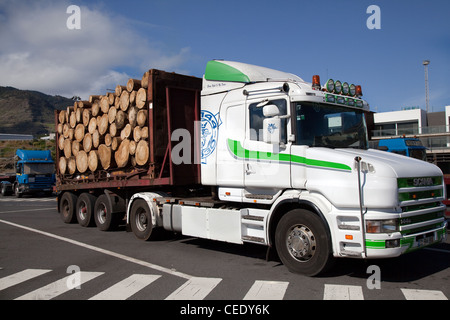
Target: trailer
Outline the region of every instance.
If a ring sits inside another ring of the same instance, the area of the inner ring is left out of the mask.
[[[240,244],[248,242],[264,245],[275,252],[290,271],[313,276],[326,271],[336,258],[390,258],[446,240],[445,206],[442,202],[446,197],[443,175],[439,168],[426,162],[369,148],[364,114],[369,110],[368,103],[363,100],[360,86],[330,79],[322,86],[319,76],[314,74],[312,84],[293,74],[237,62],[213,60],[208,62],[203,79],[159,70],[149,70],[140,81],[131,79],[126,86],[118,86],[114,95],[93,96],[91,101],[75,105],[64,112],[55,114],[59,147],[57,151],[57,174],[58,208],[64,223],[77,222],[83,226],[95,225],[101,230],[112,230],[122,223],[139,239],[151,240],[157,228],[189,236]],[[142,117],[136,122],[136,113]]]

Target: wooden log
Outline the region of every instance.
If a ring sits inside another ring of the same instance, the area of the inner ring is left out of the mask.
[[[91,109],[86,108],[84,109],[83,110],[82,121],[84,126],[87,127],[89,126],[89,124],[91,117],[92,113]]]
[[[94,130],[94,132],[92,134],[92,140],[93,148],[97,149],[102,141],[102,140],[98,131],[99,130]]]
[[[80,143],[78,141],[74,140],[75,141],[72,141],[71,145],[72,155],[76,157],[78,153],[80,150]]]
[[[89,153],[91,150],[93,145],[93,141],[92,136],[90,133],[86,133],[83,139],[83,150],[87,153]]]
[[[114,105],[115,99],[115,94],[110,92],[108,93],[107,94],[108,101],[110,106],[113,105]]]
[[[130,124],[126,124],[126,125],[121,131],[121,132],[120,136],[122,140],[128,139],[129,138],[132,136],[132,130],[133,130]]]
[[[108,117],[107,113],[106,115],[105,113],[101,118],[99,123],[97,123],[98,127],[98,132],[99,130],[100,135],[104,135],[107,131],[109,126]]]
[[[68,123],[65,123],[63,126],[63,134],[64,138],[68,138],[69,134],[69,130],[70,128]]]
[[[136,158],[134,155],[130,157],[130,162],[131,166],[135,167],[137,165]]]
[[[110,106],[109,100],[107,96],[102,96],[101,100],[100,101],[100,108],[103,113],[106,114],[108,113]]]
[[[113,137],[117,136],[118,132],[117,125],[114,121],[109,127],[109,133],[111,137]]]
[[[78,103],[78,107],[81,109],[90,108],[92,107],[92,102],[94,101],[90,102],[92,101],[79,101]]]
[[[88,155],[88,166],[91,171],[94,172],[97,170],[99,163],[98,151],[96,150],[91,150]]]
[[[58,146],[61,151],[64,150],[64,140],[65,140],[63,135],[60,135],[58,139]]]
[[[134,106],[130,106],[128,112],[128,121],[133,128],[136,126],[137,122],[137,118],[139,109],[138,108]]]
[[[106,144],[101,144],[98,149],[98,156],[103,169],[109,169],[111,165],[111,148],[105,145]]]
[[[59,122],[60,124],[64,124],[66,121],[65,122],[66,118],[66,110],[61,110],[58,116]]]
[[[147,101],[147,96],[146,89],[142,88],[138,90],[136,97],[136,106],[140,109],[144,108],[145,105]]]
[[[98,100],[96,100],[92,105],[91,113],[93,117],[97,117],[99,115],[100,109],[100,101]]]
[[[77,124],[76,118],[76,114],[75,111],[73,111],[70,113],[69,120],[69,124],[71,128],[75,128]]]
[[[64,155],[67,159],[71,157],[72,155],[72,145],[71,140],[67,139],[65,139],[64,142]]]
[[[69,123],[69,121],[70,113],[74,111],[74,107],[72,106],[70,106],[66,108],[66,112],[65,115],[66,117],[65,122],[68,123]]]
[[[58,123],[57,126],[57,131],[59,135],[62,135],[63,131],[63,125],[60,123]]]
[[[65,157],[63,156],[62,155],[59,159],[59,164],[58,162],[59,169],[59,173],[63,175],[66,173],[67,167],[67,161]]]
[[[129,146],[130,140],[126,139],[121,142],[119,147],[115,153],[114,158],[118,168],[122,168],[126,166],[128,162],[130,154],[129,153]]]
[[[87,154],[84,150],[80,150],[77,155],[76,158],[76,166],[78,170],[80,173],[84,173],[87,171],[88,167],[88,158]]]
[[[122,111],[126,111],[128,109],[129,105],[129,95],[128,91],[124,90],[121,95],[120,98],[120,108]]]
[[[137,145],[136,141],[132,140],[130,140],[129,147],[129,151],[130,155],[134,156],[136,151]]]
[[[140,141],[139,141],[137,145],[135,154],[136,162],[137,164],[142,166],[143,165],[147,164],[149,157],[149,146],[147,142],[148,141],[142,140]]]
[[[149,84],[150,72],[148,71],[144,73],[141,81],[141,86],[146,89],[147,89]]]
[[[117,85],[115,89],[115,93],[117,97],[118,96],[120,97],[123,91],[126,90],[126,86]]]
[[[73,175],[76,171],[77,167],[76,166],[76,161],[75,157],[70,157],[67,161],[67,170],[69,174]]]
[[[122,139],[118,137],[115,137],[111,139],[111,149],[114,151],[116,151],[120,145],[122,141]]]
[[[117,96],[116,94],[115,98],[114,107],[115,105],[116,109],[120,109],[120,96]]]
[[[133,90],[139,90],[141,87],[141,80],[133,79],[129,79],[127,83],[127,90],[130,94]]]
[[[104,138],[104,144],[107,146],[111,146],[112,142],[112,138],[113,139],[111,135],[112,134],[107,133]]]
[[[145,127],[141,128],[141,138],[142,140],[147,139],[148,139],[149,135],[149,129],[146,125]]]
[[[78,124],[75,129],[75,131],[74,138],[79,142],[81,142],[83,139],[85,135],[85,128],[83,124]]]
[[[137,115],[137,125],[141,127],[145,126],[147,123],[148,115],[148,111],[146,110],[139,110],[138,114]]]
[[[88,128],[88,132],[91,134],[93,134],[96,129],[97,131],[97,119],[98,118],[94,117],[90,119]]]
[[[139,141],[141,138],[141,128],[137,126],[137,127],[134,128],[133,133],[133,138],[135,142],[139,142]]]
[[[92,105],[93,104],[95,100],[99,100],[101,96],[99,95],[92,95],[89,97],[89,101]]]
[[[124,128],[125,125],[127,120],[127,115],[124,111],[120,109],[121,110],[117,110],[116,114],[116,118],[115,121],[117,129],[121,129]]]
[[[81,123],[82,121],[83,108],[80,108],[79,106],[75,112],[76,123]]]
[[[138,91],[134,90],[130,93],[129,101],[130,99],[130,106],[134,106],[135,105],[137,92]]]
[[[110,107],[110,108],[108,112],[108,118],[109,124],[111,124],[115,121],[117,112],[117,108],[114,106]]]
[[[70,140],[73,140],[74,136],[74,129],[70,128],[68,131],[68,137],[66,137]]]

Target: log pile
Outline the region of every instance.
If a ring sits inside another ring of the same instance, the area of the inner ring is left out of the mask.
[[[130,79],[125,86],[117,85],[114,93],[108,93],[104,95],[91,95],[88,101],[76,101],[73,106],[68,107],[60,112],[57,120],[58,144],[60,157],[58,165],[60,174],[86,174],[99,170],[118,169],[133,166],[145,166],[148,162],[149,157],[148,126],[147,93],[149,72],[146,72],[141,80]]]

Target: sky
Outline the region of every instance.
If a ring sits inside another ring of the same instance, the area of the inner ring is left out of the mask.
[[[309,83],[316,73],[324,84],[328,78],[361,85],[365,99],[369,102],[371,110],[378,112],[395,111],[405,107],[419,107],[425,110],[425,80],[423,60],[431,60],[428,67],[430,112],[443,111],[445,106],[450,104],[450,6],[449,0],[324,0],[320,1],[212,0],[102,0],[79,1],[75,0],[0,0],[0,86],[8,86],[69,97],[76,96],[86,99],[91,95],[105,94],[107,89],[114,89],[117,84],[125,85],[129,78],[140,79],[145,71],[153,68],[202,77],[208,60],[221,59],[249,63],[296,74]],[[79,15],[71,9],[73,5],[79,7]],[[380,11],[367,10],[375,4]]]

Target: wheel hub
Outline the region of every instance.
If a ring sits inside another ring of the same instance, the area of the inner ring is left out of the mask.
[[[308,227],[301,225],[292,228],[288,234],[286,241],[289,253],[291,254],[291,256],[300,261],[307,261],[313,257],[316,249],[316,242],[315,237],[311,230]]]

